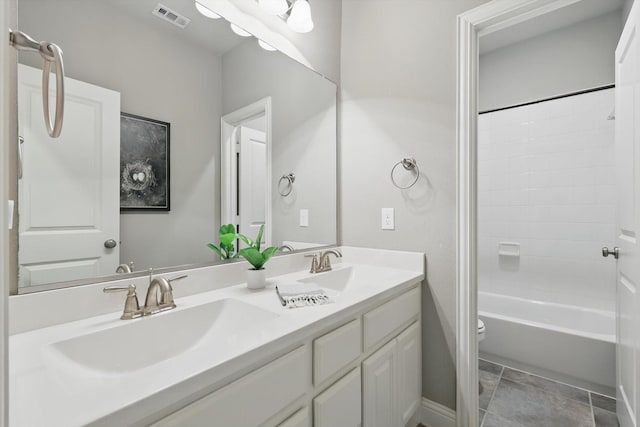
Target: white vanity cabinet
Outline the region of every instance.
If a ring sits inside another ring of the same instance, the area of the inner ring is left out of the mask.
[[[377,305],[373,303],[335,320],[333,324],[301,340],[300,347],[268,363],[262,367],[157,422],[156,427],[180,426],[307,427],[416,427],[409,423],[418,408],[421,397],[420,288],[416,286]]]
[[[418,407],[421,397],[420,352],[420,328],[418,322],[415,322],[397,337],[386,344],[364,361],[362,365],[363,375],[363,415],[364,427],[405,427],[411,419]]]

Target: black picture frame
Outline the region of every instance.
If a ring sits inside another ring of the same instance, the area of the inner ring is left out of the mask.
[[[131,114],[121,112],[120,125],[120,211],[170,211],[170,123]]]

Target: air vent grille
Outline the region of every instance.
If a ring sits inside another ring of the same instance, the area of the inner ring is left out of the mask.
[[[184,29],[191,21],[190,19],[180,14],[161,4],[158,4],[154,9],[152,13],[156,16],[164,20],[173,24],[182,29]]]

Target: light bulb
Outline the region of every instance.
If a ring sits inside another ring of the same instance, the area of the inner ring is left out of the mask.
[[[230,26],[233,32],[238,35],[242,37],[248,37],[252,36],[252,34],[241,28],[233,23],[231,23]]]
[[[295,32],[304,33],[310,32],[314,28],[314,24],[312,20],[310,6],[307,0],[296,0],[292,7],[290,15],[287,21],[288,26]]]
[[[288,5],[287,0],[258,0],[258,3],[263,10],[267,13],[273,15],[282,15],[286,13],[288,9]]]
[[[204,6],[197,1],[196,0],[195,5],[195,6],[198,12],[202,14],[204,16],[211,19],[219,19],[222,17],[210,9]]]
[[[259,46],[265,50],[270,51],[276,51],[277,49],[263,41],[263,40],[258,39],[258,42]]]

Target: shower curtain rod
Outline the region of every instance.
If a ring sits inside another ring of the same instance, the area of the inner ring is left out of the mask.
[[[615,88],[615,84],[609,84],[611,85],[606,85],[565,94],[523,103],[510,106],[487,110],[481,111],[477,114],[485,114],[500,111],[521,107],[540,103],[564,98],[594,92],[608,89]]]

